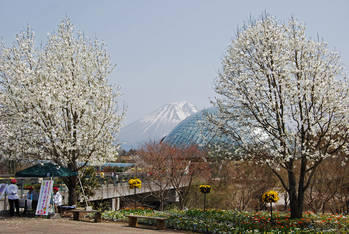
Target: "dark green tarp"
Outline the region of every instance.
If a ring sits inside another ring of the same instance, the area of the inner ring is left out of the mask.
[[[41,163],[25,169],[16,173],[15,176],[18,177],[61,177],[72,176],[77,175],[77,172],[73,172],[69,169],[49,162],[47,163]]]

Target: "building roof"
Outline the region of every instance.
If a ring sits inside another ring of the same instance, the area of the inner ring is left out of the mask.
[[[214,129],[215,128],[207,119],[207,115],[212,115],[216,114],[218,110],[215,108],[208,108],[194,114],[188,117],[177,125],[165,138],[163,142],[168,144],[173,145],[180,147],[184,147],[195,144],[201,147],[206,147],[208,144],[218,142],[227,141],[228,137],[217,133]]]

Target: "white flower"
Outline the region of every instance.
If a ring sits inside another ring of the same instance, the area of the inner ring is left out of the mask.
[[[57,31],[49,35],[47,43],[42,48],[37,48],[34,44],[34,34],[30,29],[17,35],[17,45],[10,47],[3,46],[0,53],[1,89],[0,99],[1,109],[1,125],[4,130],[0,132],[1,155],[11,156],[20,158],[29,157],[49,159],[64,165],[76,166],[78,162],[87,162],[91,163],[114,159],[116,155],[115,136],[118,132],[124,115],[123,111],[117,111],[117,98],[119,94],[118,90],[113,90],[107,79],[114,67],[103,43],[89,40],[82,33],[75,30],[69,19],[65,19],[59,25]]]

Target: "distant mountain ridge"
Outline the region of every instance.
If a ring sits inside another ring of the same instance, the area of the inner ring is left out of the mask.
[[[118,139],[118,143],[120,143],[122,148],[126,150],[133,148],[139,148],[142,144],[153,141],[158,142],[165,136],[180,122],[189,116],[197,112],[197,108],[189,102],[185,101],[181,102],[176,102],[164,105],[159,108],[153,112],[147,115],[143,118],[136,121],[120,129],[120,133]]]

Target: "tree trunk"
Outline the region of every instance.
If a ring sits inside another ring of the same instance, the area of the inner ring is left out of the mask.
[[[288,192],[290,201],[291,219],[300,218],[302,218],[303,211],[304,197],[305,189],[304,185],[305,177],[305,168],[306,161],[302,161],[301,169],[298,184],[298,192],[297,194],[296,182],[296,178],[294,174],[293,167],[288,169],[289,190]]]
[[[62,180],[64,180],[64,182],[68,188],[69,192],[68,203],[70,205],[76,205],[78,200],[76,188],[77,188],[77,183],[78,179],[77,176],[73,176],[69,177],[66,177]]]
[[[298,200],[297,204],[298,206],[297,213],[298,211],[297,218],[301,218],[302,217],[303,209],[304,198],[305,186],[305,179],[306,175],[307,161],[306,156],[303,155],[301,159],[300,173],[299,177],[298,188]],[[310,180],[311,178],[307,179]]]
[[[287,209],[288,201],[287,203],[288,197],[288,193],[284,193],[284,209],[287,210]]]
[[[160,196],[160,210],[163,211],[164,211],[164,199],[165,201],[163,194]]]
[[[182,191],[186,189],[187,188],[182,188],[176,192],[178,197],[178,205],[180,210],[183,210],[185,208],[186,202],[186,197],[187,191]]]
[[[290,199],[290,203],[291,219],[300,218],[302,217],[302,213],[299,212],[299,207],[297,194],[296,194],[295,190],[294,190],[290,188],[289,195]]]
[[[298,206],[297,213],[298,211],[297,218],[302,218],[303,213],[304,197],[304,188],[300,188],[298,192],[298,200],[297,204]]]
[[[291,219],[297,218],[301,218],[302,216],[302,211],[300,214],[299,209],[299,199],[296,192],[296,181],[294,173],[292,169],[288,171],[289,188],[288,195],[289,193],[290,205],[291,215]]]

